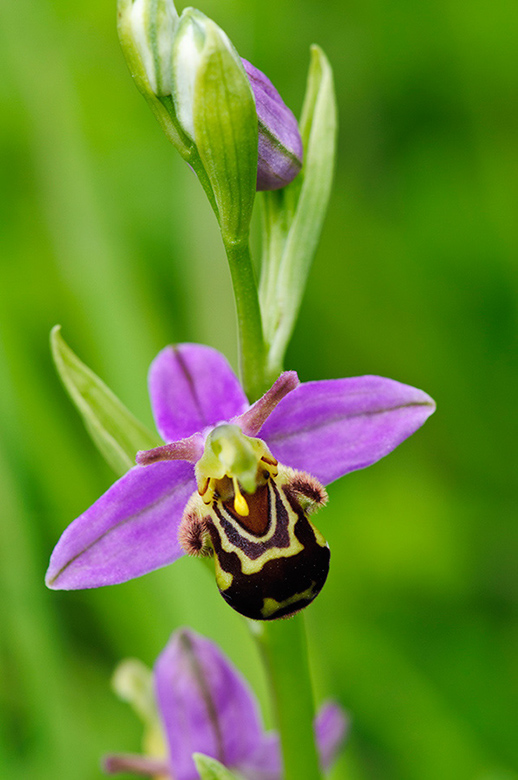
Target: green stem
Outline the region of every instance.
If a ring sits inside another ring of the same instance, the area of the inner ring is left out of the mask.
[[[238,324],[240,357],[240,367],[244,388],[250,402],[254,402],[266,391],[265,382],[265,349],[257,288],[250,253],[248,241],[237,243],[225,241],[225,248],[227,255],[231,274],[236,304]]]
[[[314,709],[313,696],[308,663],[304,621],[303,615],[299,613],[292,618],[264,623],[250,623],[251,630],[259,645],[271,686],[276,718],[281,737],[284,768],[283,780],[317,780],[321,777],[316,749],[313,725]]]
[[[309,669],[303,616],[299,614],[289,619],[266,622],[247,621],[259,645],[271,687],[275,716],[281,739],[284,768],[283,780],[319,780],[320,774],[313,727],[314,705]],[[264,393],[274,378],[266,367],[266,351],[258,293],[247,240],[240,243],[228,241],[223,237],[231,273],[236,303],[239,334],[241,371],[245,390],[250,401],[254,401]],[[277,224],[275,238],[280,239],[282,235]]]

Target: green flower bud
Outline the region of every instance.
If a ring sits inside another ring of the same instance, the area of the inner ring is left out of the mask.
[[[121,17],[124,17],[124,25],[126,34],[123,46],[126,55],[128,46],[133,48],[133,60],[136,54],[140,62],[141,78],[145,79],[149,90],[158,97],[171,95],[171,65],[174,30],[178,20],[178,14],[172,0],[136,0],[132,1],[122,0],[119,3],[119,27],[122,23]]]
[[[210,183],[224,240],[233,244],[247,238],[256,184],[257,172],[258,138],[257,117],[253,92],[240,58],[224,31],[202,13],[194,9],[188,9],[182,13],[175,32],[172,57],[172,93],[177,119],[183,131],[193,142]]]
[[[172,73],[171,69],[174,34],[178,21],[178,14],[172,0],[118,0],[118,32],[121,45],[128,67],[137,87],[145,98],[168,138],[178,150],[184,159],[189,159],[191,150],[184,135],[178,126],[171,97],[172,87]]]

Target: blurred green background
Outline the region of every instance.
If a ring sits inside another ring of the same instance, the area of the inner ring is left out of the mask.
[[[426,389],[438,401],[438,411],[422,431],[373,468],[347,476],[330,488],[331,502],[318,521],[332,548],[332,569],[326,589],[306,613],[317,699],[335,695],[353,715],[352,736],[331,777],[347,780],[511,780],[518,777],[517,395],[518,105],[517,6],[509,0],[350,0],[324,3],[314,0],[204,0],[201,8],[225,28],[240,51],[270,76],[296,113],[303,97],[310,42],[319,42],[334,65],[340,110],[339,160],[330,211],[287,363],[305,380],[376,372]],[[98,761],[103,752],[139,750],[140,727],[132,713],[109,690],[112,668],[124,656],[136,656],[151,664],[175,626],[188,624],[219,642],[253,683],[270,724],[265,683],[256,654],[240,618],[225,606],[204,568],[189,559],[125,585],[88,592],[48,592],[42,583],[49,555],[63,528],[111,484],[113,476],[92,445],[53,370],[48,349],[48,330],[59,321],[66,340],[139,417],[151,425],[145,373],[152,358],[165,343],[186,340],[208,342],[236,360],[236,338],[230,281],[214,219],[193,175],[170,147],[130,79],[115,34],[115,1],[0,0],[1,209],[0,316],[2,347],[0,362],[0,774],[13,780],[89,780],[101,777]]]

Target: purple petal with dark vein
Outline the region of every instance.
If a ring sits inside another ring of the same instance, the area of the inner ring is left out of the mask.
[[[164,462],[142,467],[137,465],[119,480],[84,513],[67,528],[52,553],[46,579],[47,585],[53,589],[81,589],[121,583],[173,562],[184,554],[177,539],[178,527],[187,501],[196,488],[193,466],[183,462]]]
[[[245,761],[248,755],[253,754],[263,735],[257,707],[253,694],[242,677],[213,643],[189,630],[184,629],[174,633],[166,648],[158,658],[154,670],[157,699],[168,742],[172,774],[176,780],[197,780],[198,776],[192,757],[193,752],[199,752],[216,759],[229,768],[236,767]]]
[[[207,346],[187,343],[167,347],[160,352],[151,365],[149,375],[149,389],[153,411],[157,428],[164,441],[168,442],[189,437],[194,433],[219,422],[225,421],[243,412],[248,406],[247,400],[238,380],[224,356],[217,351]]]
[[[283,399],[272,413],[261,430],[261,438],[265,440],[275,457],[283,464],[312,474],[324,484],[328,484],[343,475],[374,463],[389,453],[422,425],[435,409],[435,402],[423,391],[390,379],[376,376],[364,376],[351,378],[303,383]]]
[[[102,764],[102,768],[106,773],[111,774],[128,773],[146,777],[169,776],[169,766],[166,760],[131,754],[111,754],[104,757]]]
[[[330,769],[342,745],[348,734],[350,723],[348,718],[343,709],[336,702],[326,702],[319,709],[314,725],[321,768],[325,771]]]
[[[286,186],[296,177],[302,167],[303,147],[297,121],[270,80],[259,70],[246,60],[241,59],[254,94],[259,124],[257,190],[274,190]]]

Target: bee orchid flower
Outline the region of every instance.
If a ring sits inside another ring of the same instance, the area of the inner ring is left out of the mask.
[[[216,760],[245,780],[282,780],[282,763],[278,733],[264,730],[255,696],[242,676],[214,643],[188,629],[180,629],[173,634],[157,661],[152,673],[136,661],[123,662],[116,672],[114,682],[122,697],[131,701],[140,713],[145,709],[145,720],[148,730],[161,731],[164,746],[155,736],[153,749],[161,754],[147,756],[120,754],[109,755],[104,760],[104,770],[111,774],[123,772],[175,780],[197,780],[199,776],[192,757],[193,753],[201,753]],[[348,719],[339,704],[329,702],[322,706],[314,722],[314,729],[322,770],[327,770],[332,764],[348,730]],[[139,700],[144,694],[146,700],[144,709]]]
[[[137,454],[137,464],[66,529],[52,554],[46,580],[50,589],[81,589],[121,583],[172,563],[185,553],[214,556],[217,585],[223,597],[237,611],[253,619],[268,620],[293,614],[311,602],[322,588],[329,568],[329,547],[309,517],[328,500],[324,486],[350,472],[370,465],[382,458],[420,427],[435,408],[433,400],[421,390],[384,377],[370,376],[299,383],[296,372],[284,372],[262,398],[250,406],[238,380],[223,355],[208,346],[183,344],[163,349],[150,367],[149,388],[156,425],[165,445]]]

